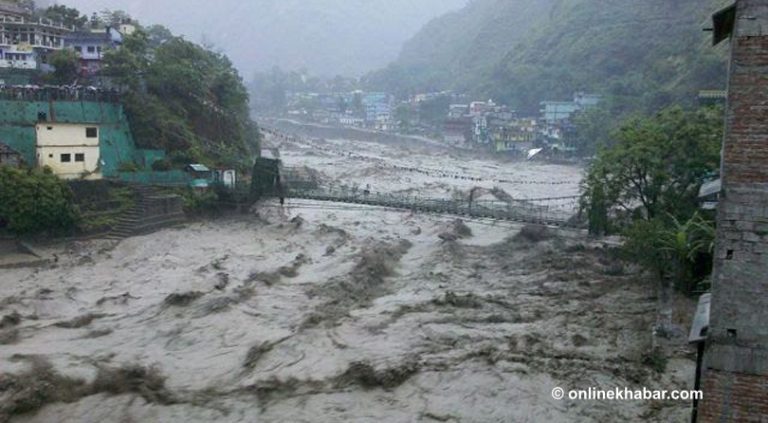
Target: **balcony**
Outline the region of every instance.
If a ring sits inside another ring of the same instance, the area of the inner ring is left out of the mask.
[[[21,26],[21,25],[47,28],[70,32],[74,32],[76,28],[67,26],[47,19],[37,19],[37,20],[20,17],[0,16],[0,25],[4,25]]]

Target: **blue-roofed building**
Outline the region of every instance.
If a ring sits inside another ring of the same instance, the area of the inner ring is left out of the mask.
[[[541,111],[543,120],[549,125],[553,125],[569,120],[571,116],[581,108],[576,102],[552,101],[546,101],[541,103],[542,108]]]
[[[392,107],[391,104],[391,96],[386,93],[373,92],[364,94],[362,98],[362,103],[365,109],[366,116],[365,118],[367,123],[388,122],[391,118]]]
[[[115,29],[108,27],[103,30],[84,32],[75,32],[66,36],[65,41],[66,47],[74,50],[80,58],[81,74],[85,76],[95,75],[101,70],[103,57],[106,52],[122,45],[123,37],[121,33]]]
[[[574,93],[574,101],[546,101],[541,103],[541,112],[543,121],[548,125],[555,125],[568,122],[573,114],[579,111],[585,110],[597,106],[603,97],[595,94],[589,94],[581,92]]]

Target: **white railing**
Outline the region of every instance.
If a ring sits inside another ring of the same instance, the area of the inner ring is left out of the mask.
[[[5,46],[17,46],[21,45],[26,46],[30,48],[41,48],[60,49],[64,49],[64,44],[63,40],[59,42],[37,42],[37,41],[33,43],[13,40],[6,38],[0,38],[0,45]]]
[[[25,61],[17,60],[6,60],[0,59],[0,68],[26,69],[36,69],[37,65],[36,61],[32,60],[23,60]]]
[[[69,27],[59,23],[49,20],[45,19],[41,19],[33,20],[21,17],[0,16],[0,24],[28,25],[33,25],[64,30],[71,32],[75,30],[74,26]]]

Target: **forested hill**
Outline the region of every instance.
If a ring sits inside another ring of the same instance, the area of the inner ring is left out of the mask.
[[[402,94],[448,89],[496,99],[523,110],[536,111],[539,101],[550,99],[568,99],[574,91],[593,91],[609,95],[636,99],[638,107],[652,108],[675,101],[692,98],[699,89],[725,87],[725,49],[711,47],[711,34],[703,31],[710,23],[711,14],[728,4],[729,0],[488,0],[475,0],[465,8],[433,20],[405,45],[398,60],[386,68],[368,75],[366,81],[370,88],[384,89]]]

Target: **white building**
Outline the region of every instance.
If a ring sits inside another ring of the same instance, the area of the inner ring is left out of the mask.
[[[15,4],[0,0],[0,68],[36,69],[41,62],[45,63],[47,55],[53,51],[64,48],[64,37],[74,29],[49,20],[32,18],[31,11]]]
[[[48,166],[55,174],[63,179],[101,179],[100,160],[99,127],[95,125],[41,122],[36,127],[37,140],[36,145],[38,166],[43,167]]]

